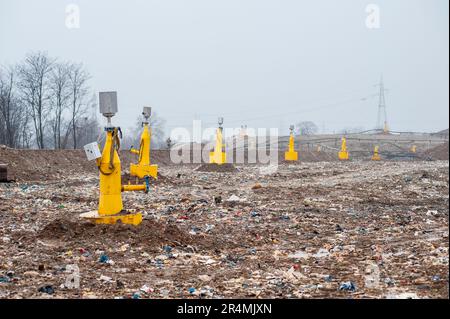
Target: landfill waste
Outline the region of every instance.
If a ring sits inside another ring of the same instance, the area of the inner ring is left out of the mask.
[[[262,187],[262,185],[258,183],[254,184],[256,185],[253,185],[251,189],[254,190],[261,189]]]
[[[10,282],[10,278],[6,276],[0,276],[0,283],[5,283]]]
[[[412,292],[398,292],[400,293],[391,292],[386,295],[386,299],[420,299],[418,295],[416,293]]]
[[[356,291],[356,287],[354,283],[349,281],[350,282],[345,282],[340,284],[339,289],[339,290],[343,291],[347,291],[352,292]]]
[[[222,201],[222,197],[220,196],[215,196],[214,198],[215,204],[220,204]]]
[[[132,295],[132,299],[140,299],[141,298],[141,294],[137,292]]]
[[[234,202],[241,201],[241,197],[240,199],[239,197],[235,195],[231,195],[227,200],[229,202]]]
[[[55,292],[54,288],[50,285],[45,285],[47,286],[43,286],[38,289],[39,292],[49,294],[53,294]]]
[[[380,287],[380,279],[381,273],[379,267],[375,264],[373,263],[367,266],[365,271],[367,275],[365,277],[365,288],[368,289],[376,289]]]
[[[107,255],[103,254],[101,254],[99,260],[100,263],[107,263],[111,260],[110,259]]]
[[[153,292],[153,288],[152,290],[149,286],[145,284],[146,285],[143,285],[140,289],[140,291],[144,292],[145,294],[149,294]]]
[[[102,275],[99,277],[99,281],[108,282],[112,282],[112,278],[104,275]]]
[[[238,170],[233,173],[195,171],[195,165],[180,165],[166,164],[159,167],[165,178],[152,185],[151,194],[123,192],[124,207],[149,213],[140,225],[96,225],[80,219],[78,214],[98,208],[98,171],[90,163],[83,165],[85,155],[81,152],[78,166],[41,167],[35,166],[20,174],[18,181],[0,186],[0,298],[84,298],[303,298],[448,298],[448,234],[448,161],[389,161],[374,163],[369,160],[343,163],[329,162],[301,162],[300,166],[280,162],[275,172],[261,175],[260,165],[236,165]],[[78,274],[68,265],[77,265],[81,289],[59,289],[69,276]],[[49,284],[56,292],[50,294],[39,292],[38,288]],[[380,269],[378,281],[375,269],[374,264]],[[121,167],[129,167],[126,158]],[[410,176],[412,180],[405,182],[404,176]]]

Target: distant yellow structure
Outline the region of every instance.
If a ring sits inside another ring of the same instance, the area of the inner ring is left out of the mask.
[[[416,145],[412,145],[410,149],[411,154],[412,153],[416,153]]]
[[[150,176],[157,180],[158,166],[156,165],[152,165],[150,161],[150,152],[151,134],[151,130],[149,126],[149,118],[151,114],[151,107],[144,107],[142,114],[145,120],[142,122],[143,127],[143,131],[141,135],[140,142],[140,147],[138,150],[133,148],[130,149],[130,152],[139,156],[138,163],[136,164],[130,164],[130,175],[135,176],[142,179]]]
[[[216,135],[216,140],[214,149],[210,154],[210,164],[216,164],[221,165],[225,163],[226,163],[226,159],[225,146],[223,142],[223,130],[222,126],[223,122],[223,118],[221,116],[218,121],[219,127],[217,128]]]
[[[289,151],[285,152],[285,160],[288,161],[298,161],[298,152],[295,151],[294,146],[294,127],[292,124],[290,127],[290,134],[288,150]]]
[[[374,148],[374,152],[372,157],[372,161],[380,161],[381,159],[379,155],[379,146],[375,146]]]
[[[341,149],[338,154],[339,161],[340,160],[348,160],[349,158],[349,154],[347,150],[346,143],[346,138],[343,137],[341,141]]]

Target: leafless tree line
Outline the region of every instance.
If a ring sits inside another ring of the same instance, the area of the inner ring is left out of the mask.
[[[96,99],[88,84],[90,76],[82,64],[58,60],[49,56],[46,52],[34,52],[28,54],[23,61],[16,65],[0,67],[0,143],[15,148],[52,148],[57,149],[72,148],[76,149],[87,143],[97,139],[99,132],[99,127],[96,116]]]

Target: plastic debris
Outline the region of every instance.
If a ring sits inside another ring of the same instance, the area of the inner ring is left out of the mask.
[[[168,245],[164,245],[163,248],[163,249],[166,253],[170,253],[172,251],[172,247]]]
[[[51,285],[45,285],[47,286],[43,286],[38,289],[39,292],[49,294],[54,294],[55,290],[54,289]]]
[[[137,292],[132,295],[132,299],[140,299],[141,297],[140,293]]]
[[[100,263],[108,263],[110,260],[110,258],[105,254],[101,254],[99,260]]]
[[[227,200],[229,202],[234,202],[241,201],[241,197],[240,199],[239,197],[235,195],[231,195]]]
[[[101,275],[99,278],[100,281],[107,282],[112,282],[112,278],[104,275]]]
[[[9,277],[5,276],[0,276],[0,283],[7,283],[11,281]]]
[[[355,292],[357,288],[356,287],[354,283],[349,281],[350,282],[345,282],[340,284],[339,289],[339,290],[344,291]]]

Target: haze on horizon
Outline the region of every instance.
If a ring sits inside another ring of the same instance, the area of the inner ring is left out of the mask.
[[[178,126],[191,127],[193,119],[202,120],[205,126],[214,126],[219,115],[225,118],[224,126],[277,127],[285,135],[290,125],[307,120],[315,122],[323,134],[354,127],[375,128],[378,102],[376,85],[382,74],[388,91],[386,98],[389,126],[394,131],[432,132],[449,128],[449,4],[447,0],[340,0],[299,1],[293,0],[173,0],[127,1],[87,0],[53,1],[0,0],[0,65],[19,63],[28,52],[41,50],[60,59],[84,63],[92,78],[89,85],[96,91],[118,91],[119,113],[112,121],[123,128],[133,126],[144,105],[150,105],[166,122],[166,132]],[[380,29],[368,29],[366,6],[372,2],[380,7]],[[80,8],[80,27],[69,29],[66,25],[66,7],[74,3]]]

